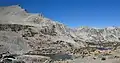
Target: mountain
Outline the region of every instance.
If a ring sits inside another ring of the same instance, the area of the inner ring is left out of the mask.
[[[103,29],[86,27],[74,28],[70,28],[61,23],[54,21],[45,17],[41,14],[29,13],[18,5],[11,5],[13,6],[1,7],[0,8],[0,53],[2,54],[8,52],[10,53],[8,54],[14,54],[21,55],[16,57],[23,59],[25,62],[28,63],[32,63],[35,58],[39,58],[40,59],[35,61],[36,63],[40,60],[44,62],[45,61],[49,59],[50,60],[52,59],[48,57],[51,57],[52,55],[61,54],[72,54],[71,50],[80,48],[85,47],[86,47],[87,43],[92,43],[97,44],[101,43],[118,42],[119,44],[120,40],[120,28],[118,27],[108,27]],[[43,56],[48,56],[47,58],[45,57],[44,57],[45,59],[43,61]],[[26,58],[28,59],[24,59],[22,58]],[[40,55],[42,56],[39,56]]]

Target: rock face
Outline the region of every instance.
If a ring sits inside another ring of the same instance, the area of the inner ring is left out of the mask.
[[[120,28],[118,27],[110,27],[102,29],[91,28],[87,27],[82,27],[73,29],[66,26],[60,23],[56,22],[44,17],[43,15],[39,14],[26,13],[28,12],[26,11],[19,6],[18,5],[14,5],[12,6],[4,7],[0,7],[0,51],[1,55],[3,53],[9,52],[11,54],[30,55],[41,55],[48,56],[58,54],[62,54],[71,53],[70,51],[71,49],[84,47],[86,46],[86,42],[95,43],[99,43],[99,42],[103,43],[112,42],[120,42]],[[25,57],[27,56],[22,56],[22,58]],[[29,60],[28,63],[30,63]],[[29,56],[31,57],[33,56]]]
[[[120,28],[118,27],[109,27],[102,29],[98,29],[86,27],[82,27],[84,28],[78,28],[76,34],[77,32],[77,36],[82,40],[90,42],[96,42],[100,41],[105,42],[120,42],[120,37],[119,39],[120,35]]]

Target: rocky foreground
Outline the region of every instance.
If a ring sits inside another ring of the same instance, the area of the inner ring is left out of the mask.
[[[29,13],[18,5],[11,5],[13,6],[1,7],[0,8],[0,57],[1,63],[120,63],[120,28],[118,27],[108,27],[103,29],[86,27],[81,27],[72,29],[56,21],[54,21],[45,17],[41,14]],[[98,48],[107,48],[102,50],[101,50]]]

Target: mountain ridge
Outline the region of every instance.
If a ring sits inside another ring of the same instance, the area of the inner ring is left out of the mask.
[[[5,48],[9,48],[4,51],[8,52],[7,51],[11,53],[11,54],[15,54],[15,52],[20,52],[22,53],[16,53],[19,54],[25,55],[23,54],[32,55],[47,55],[64,54],[73,54],[74,49],[77,49],[87,47],[88,45],[87,43],[99,44],[100,43],[110,43],[108,42],[119,43],[120,41],[120,28],[118,27],[110,27],[102,29],[98,29],[90,27],[86,27],[74,28],[75,29],[70,28],[63,24],[58,22],[56,22],[50,19],[45,17],[41,14],[29,13],[24,10],[26,9],[21,9],[23,8],[17,5],[13,5],[13,6],[4,7],[0,7],[0,44],[3,44],[3,46],[1,46],[2,50]],[[10,45],[6,45],[6,43],[12,44]],[[27,63],[31,63],[29,62],[27,62],[26,58],[24,61],[26,61]],[[24,57],[23,55],[22,58]],[[30,61],[32,62],[31,59]]]

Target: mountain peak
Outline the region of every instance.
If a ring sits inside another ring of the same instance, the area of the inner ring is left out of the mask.
[[[6,6],[0,7],[0,13],[1,15],[4,14],[14,13],[21,12],[21,11],[25,13],[27,13],[25,9],[24,9],[19,5],[12,5],[10,6]]]
[[[6,6],[0,7],[0,23],[8,23],[12,22],[13,23],[15,21],[20,21],[27,17],[29,14],[30,13],[27,13],[25,9],[24,9],[19,5],[12,5],[10,6]]]
[[[7,7],[16,7],[21,8],[21,5],[17,4],[18,5],[13,5]]]

